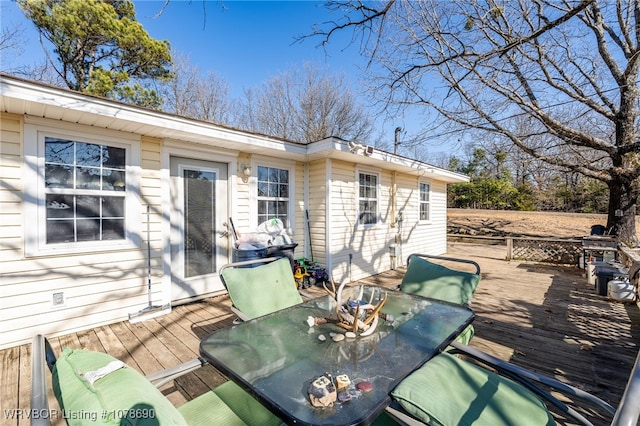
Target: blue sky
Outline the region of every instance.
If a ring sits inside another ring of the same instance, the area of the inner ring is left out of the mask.
[[[230,84],[233,95],[241,95],[243,89],[260,84],[272,76],[308,61],[328,66],[332,72],[345,73],[355,85],[360,73],[357,67],[365,61],[357,55],[357,46],[341,51],[348,43],[342,38],[343,43],[332,43],[326,51],[318,46],[319,40],[311,39],[296,43],[296,37],[310,33],[314,25],[331,18],[320,2],[308,1],[211,1],[203,2],[199,0],[187,1],[171,0],[160,16],[155,18],[163,3],[159,1],[135,1],[137,18],[153,38],[169,40],[173,48],[188,55],[191,63],[197,64],[203,70],[215,70]]]
[[[182,0],[172,0],[162,9],[164,2],[159,0],[134,1],[137,18],[153,38],[170,40],[172,48],[188,56],[190,63],[198,66],[203,73],[213,70],[229,84],[232,98],[240,98],[245,89],[257,86],[272,76],[309,62],[326,67],[333,74],[344,74],[362,105],[369,108],[370,97],[361,91],[366,59],[360,56],[357,43],[350,45],[351,33],[347,31],[337,34],[325,48],[319,46],[320,39],[312,38],[296,43],[296,37],[311,33],[314,26],[339,17],[333,15],[319,1],[275,1],[271,0],[253,1],[227,0],[222,1]],[[43,53],[33,26],[24,16],[14,1],[0,0],[0,18],[3,26],[21,22],[26,45],[24,52],[16,58],[10,58],[11,63],[29,64],[43,60]],[[376,121],[374,134],[382,134],[388,141],[393,141],[394,129],[398,126],[402,127],[410,134],[419,132],[419,118],[415,115],[408,118],[398,117],[391,121],[380,118]],[[446,150],[445,146],[437,146],[436,150]]]

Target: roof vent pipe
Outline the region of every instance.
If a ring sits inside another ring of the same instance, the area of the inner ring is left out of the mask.
[[[394,146],[394,155],[397,155],[398,153],[398,147],[400,143],[399,140],[399,135],[400,133],[403,129],[400,127],[396,127],[395,131]]]

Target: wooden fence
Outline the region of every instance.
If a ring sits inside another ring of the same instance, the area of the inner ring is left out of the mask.
[[[472,242],[485,244],[506,245],[506,260],[522,260],[544,262],[560,264],[568,264],[577,265],[583,253],[582,239],[558,239],[523,237],[502,237],[474,236],[455,234],[449,234],[447,238],[451,241]]]

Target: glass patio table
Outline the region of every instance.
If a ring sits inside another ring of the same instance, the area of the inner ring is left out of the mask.
[[[375,286],[358,286],[343,289],[343,301],[349,298],[364,300],[375,305],[387,294],[387,300],[382,309],[378,326],[371,335],[334,341],[331,336],[345,333],[344,329],[332,323],[310,326],[307,322],[308,317],[319,318],[336,317],[336,301],[329,296],[319,297],[277,312],[213,332],[200,342],[200,354],[220,371],[253,395],[266,407],[288,424],[311,425],[366,425],[373,421],[391,402],[390,392],[400,381],[443,349],[473,321],[475,315],[469,308]],[[337,401],[326,407],[313,407],[308,392],[309,383],[326,372],[334,378],[345,374],[351,383]],[[393,315],[393,321],[381,319],[388,316]]]

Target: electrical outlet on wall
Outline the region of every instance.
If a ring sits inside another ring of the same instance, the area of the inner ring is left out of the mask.
[[[65,303],[64,293],[62,292],[57,292],[52,294],[52,306],[55,307],[64,305]]]

